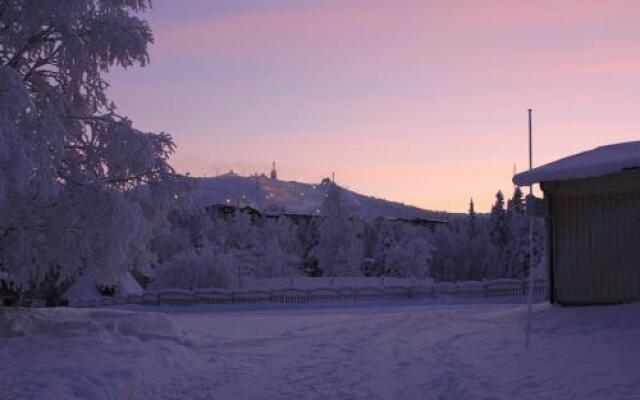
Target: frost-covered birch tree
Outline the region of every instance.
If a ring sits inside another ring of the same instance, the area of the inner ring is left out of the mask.
[[[319,240],[312,253],[318,261],[319,267],[325,276],[358,276],[362,274],[360,269],[363,259],[363,244],[360,235],[362,229],[359,225],[351,216],[341,199],[341,188],[332,182],[328,189],[326,197],[321,207],[322,219],[318,228]]]
[[[263,265],[258,268],[263,276],[273,277],[278,276],[296,276],[302,274],[302,260],[303,250],[299,239],[297,236],[297,229],[291,222],[283,218],[275,220],[266,220],[262,229],[262,240],[264,256]]]
[[[148,235],[144,207],[128,193],[142,184],[157,185],[174,174],[167,161],[175,146],[169,134],[138,131],[127,117],[120,115],[106,93],[108,84],[103,76],[113,67],[145,66],[148,62],[147,46],[154,40],[150,28],[137,14],[150,6],[148,0],[63,0],[43,1],[3,0],[0,4],[0,270],[9,274],[16,288],[23,290],[36,287],[46,281],[57,283],[71,279],[87,268],[95,268],[106,276],[117,276],[117,270],[130,267],[130,250],[146,246],[135,243]]]

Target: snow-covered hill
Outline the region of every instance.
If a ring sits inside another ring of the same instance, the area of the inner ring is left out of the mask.
[[[202,178],[194,178],[197,184],[194,196],[195,204],[202,207],[218,204],[227,204],[241,207],[248,206],[264,212],[282,212],[306,214],[318,213],[328,188],[329,180],[327,179],[318,184],[311,184],[292,181],[283,181],[267,177],[263,175],[247,177],[231,173],[215,177]],[[364,218],[370,218],[380,216],[398,218],[423,218],[442,219],[446,218],[446,213],[426,210],[369,196],[362,195],[344,188],[342,199],[346,207],[350,208],[356,214]]]

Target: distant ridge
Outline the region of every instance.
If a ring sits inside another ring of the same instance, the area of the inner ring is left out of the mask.
[[[330,181],[327,177],[320,184],[313,184],[273,179],[263,175],[245,177],[231,172],[217,177],[194,177],[196,188],[193,195],[193,200],[197,206],[203,207],[219,204],[226,204],[241,207],[248,206],[267,213],[285,213],[312,214],[319,213],[320,206],[326,194]],[[444,212],[426,210],[416,207],[360,194],[343,188],[342,200],[351,213],[366,219],[378,217],[401,218],[447,219],[448,213]]]

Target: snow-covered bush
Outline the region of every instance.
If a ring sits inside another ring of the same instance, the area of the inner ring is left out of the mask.
[[[191,290],[199,288],[227,288],[234,282],[236,274],[236,261],[233,256],[227,255],[220,253],[215,253],[208,249],[198,251],[193,251],[177,254],[157,267],[155,271],[155,277],[150,287],[157,290],[171,288]]]
[[[414,236],[405,238],[401,242],[397,242],[391,247],[388,250],[384,261],[385,265],[385,275],[401,277],[410,277],[420,279],[429,278],[431,273],[431,267],[433,247],[427,239],[423,237]]]

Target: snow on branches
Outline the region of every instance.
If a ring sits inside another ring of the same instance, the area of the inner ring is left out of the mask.
[[[118,114],[106,94],[107,83],[102,76],[113,66],[129,67],[137,64],[143,66],[148,62],[147,46],[154,39],[148,24],[136,15],[150,6],[146,0],[19,1],[7,0],[0,7],[0,270],[11,274],[19,290],[32,289],[48,280],[58,284],[72,278],[90,267],[110,275],[129,266],[132,248],[147,247],[134,242],[147,237],[148,223],[139,200],[125,193],[143,184],[160,185],[175,173],[167,161],[175,146],[169,134],[145,132],[134,128],[130,120]]]

